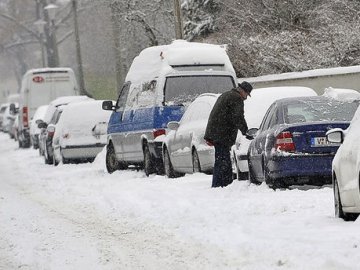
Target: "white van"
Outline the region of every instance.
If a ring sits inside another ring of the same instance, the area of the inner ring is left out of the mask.
[[[42,105],[46,105],[58,97],[79,95],[79,91],[73,70],[69,68],[42,68],[40,69],[32,69],[26,72],[23,77],[20,94],[20,100],[19,115],[20,113],[18,134],[19,142],[19,147],[30,147],[30,142],[29,127],[30,121],[38,107]]]
[[[222,93],[236,86],[236,75],[224,46],[201,43],[194,43],[181,40],[177,40],[168,45],[157,46],[144,49],[134,60],[126,77],[126,81],[114,107],[112,101],[104,101],[103,109],[113,111],[108,126],[108,137],[106,162],[109,173],[119,169],[123,169],[130,165],[144,166],[146,175],[156,172],[161,174],[163,169],[162,160],[162,139],[166,133],[168,121],[179,121],[185,110],[186,105],[191,103],[197,96],[205,92]]]

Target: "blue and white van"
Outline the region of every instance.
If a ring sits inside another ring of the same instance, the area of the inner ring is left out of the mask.
[[[106,163],[108,172],[111,173],[119,169],[124,169],[131,165],[143,166],[146,174],[156,173],[163,174],[162,149],[163,140],[167,132],[166,128],[169,121],[179,121],[184,113],[187,104],[194,100],[198,95],[206,92],[219,93],[229,90],[235,86],[236,82],[235,72],[227,54],[225,46],[199,43],[192,43],[181,40],[177,40],[169,45],[151,47],[143,50],[134,60],[126,77],[125,83],[120,91],[119,96],[115,105],[110,101],[104,101],[103,109],[113,111],[108,124],[108,133]]]

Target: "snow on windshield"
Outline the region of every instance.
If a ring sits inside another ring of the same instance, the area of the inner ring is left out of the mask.
[[[199,76],[181,76],[169,77],[166,79],[165,90],[165,100],[166,104],[170,105],[175,104],[182,104],[187,103],[192,101],[201,93],[207,92],[208,93],[221,93],[230,90],[234,87],[234,83],[232,77],[228,76],[210,76],[203,75]]]

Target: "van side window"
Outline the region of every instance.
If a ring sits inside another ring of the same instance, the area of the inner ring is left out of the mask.
[[[116,110],[117,112],[122,111],[124,111],[127,97],[129,92],[130,84],[131,83],[126,83],[121,90],[120,93],[119,97],[116,104]]]
[[[156,82],[157,81],[153,80],[149,82],[145,82],[142,84],[142,88],[141,90],[138,94],[137,101],[137,106],[140,107],[148,107],[153,105],[155,100],[155,96]]]
[[[132,108],[130,107],[136,106],[138,100],[138,96],[141,90],[141,86],[140,84],[136,84],[132,83],[130,86],[129,93],[126,102],[126,111],[127,109],[128,108]]]

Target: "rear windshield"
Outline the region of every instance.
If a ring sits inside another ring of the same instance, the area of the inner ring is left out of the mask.
[[[202,75],[200,76],[184,76],[168,77],[166,80],[164,92],[164,101],[166,105],[174,105],[185,104],[190,102],[194,100],[199,94],[206,93],[222,93],[233,88],[234,84],[233,78],[230,76],[218,76]]]
[[[285,123],[311,122],[312,121],[349,121],[353,118],[354,114],[358,107],[360,101],[348,102],[341,102],[334,100],[309,100],[293,104],[289,104],[284,107],[284,115]]]

